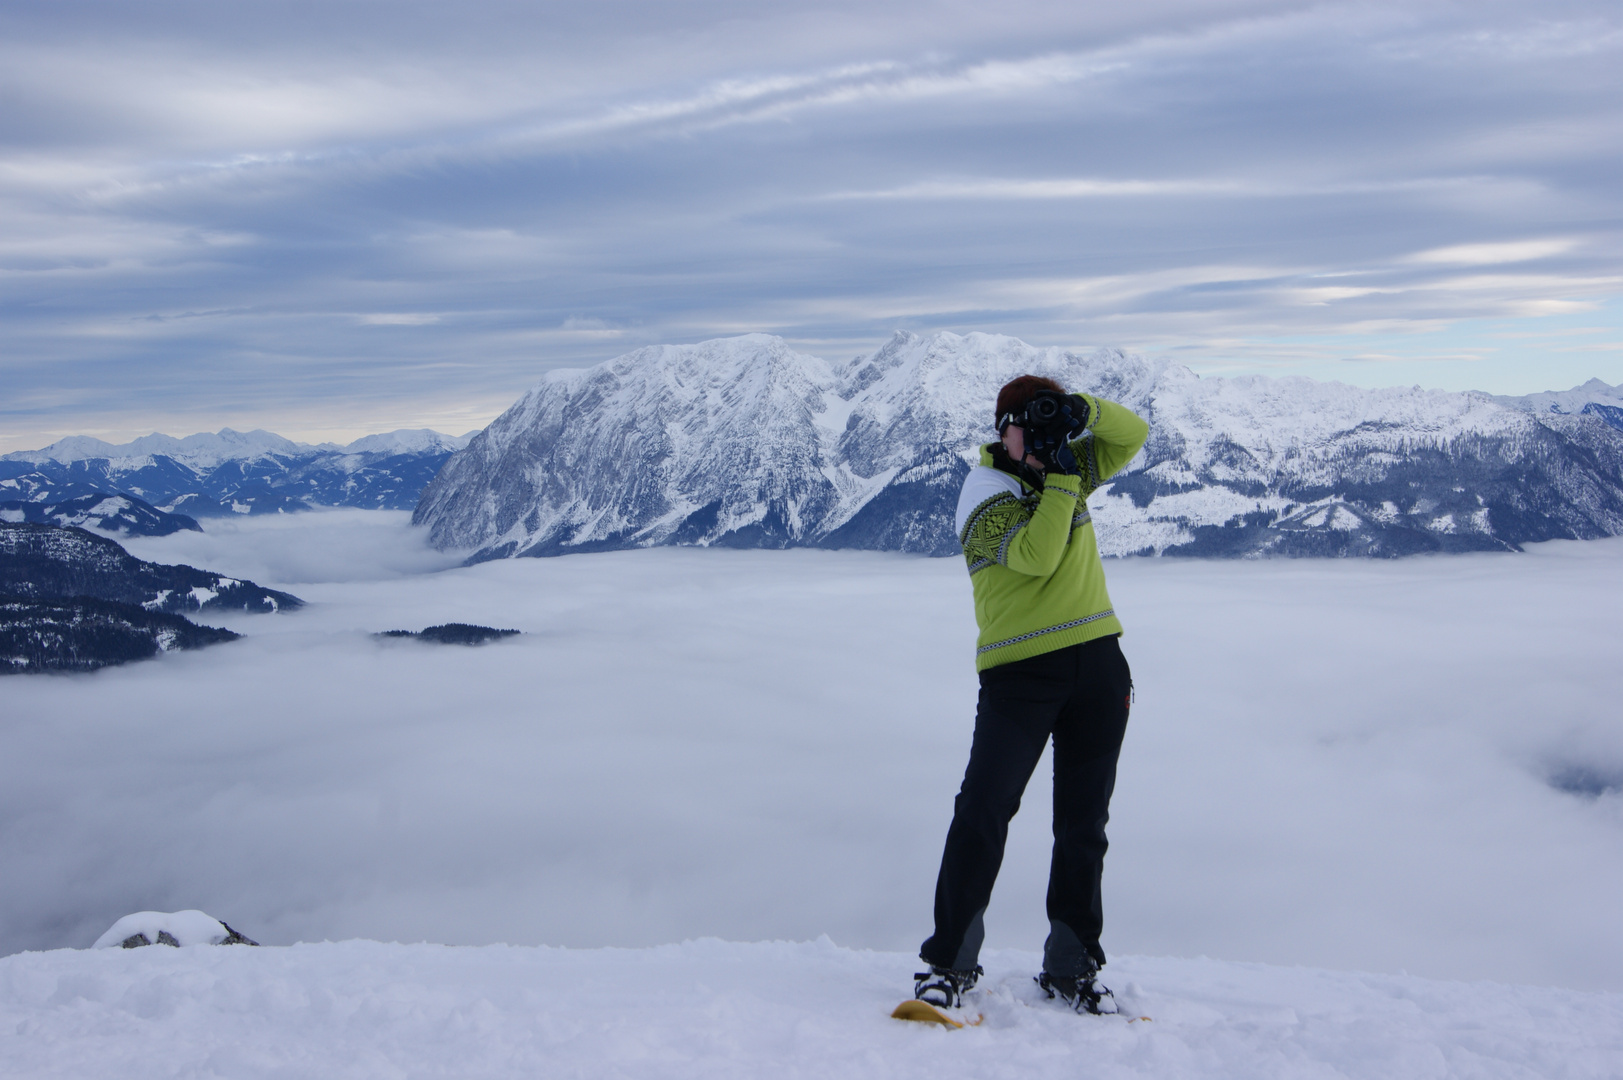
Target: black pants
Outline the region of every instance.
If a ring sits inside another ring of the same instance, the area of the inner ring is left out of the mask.
[[[1107,842],[1105,828],[1131,701],[1131,673],[1114,635],[982,671],[977,716],[970,757],[946,842],[935,894],[935,932],[921,947],[921,959],[940,967],[974,968],[984,935],[983,918],[1004,853],[1009,823],[1018,810],[1024,789],[1051,735],[1054,743],[1053,848],[1047,902],[1050,933],[1045,947],[1044,970],[1053,975],[1082,975],[1106,960],[1098,941],[1102,928],[1101,877]]]

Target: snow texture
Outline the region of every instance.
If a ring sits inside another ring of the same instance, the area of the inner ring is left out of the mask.
[[[640,349],[586,370],[554,371],[445,464],[424,490],[414,515],[442,550],[472,550],[474,560],[664,545],[857,548],[956,555],[953,509],[963,477],[989,438],[996,389],[1018,374],[1033,373],[1123,403],[1151,421],[1145,450],[1098,496],[1094,516],[1104,554],[1289,555],[1400,555],[1442,550],[1502,550],[1550,538],[1590,538],[1623,533],[1623,434],[1602,415],[1569,415],[1479,395],[1405,388],[1369,390],[1299,378],[1199,378],[1185,367],[1107,349],[1085,356],[991,334],[898,334],[876,354],[836,366],[765,334]]]
[[[147,949],[27,953],[0,959],[0,1055],[8,1075],[57,1078],[282,1077],[696,1078],[823,1077],[845,1078],[1212,1077],[1416,1080],[1441,1076],[1615,1078],[1623,1057],[1623,995],[1224,962],[1126,957],[1111,964],[1125,1017],[1078,1017],[1040,1000],[1031,980],[1036,953],[989,952],[982,1025],[953,1032],[887,1017],[916,962],[907,954],[841,949],[825,938],[814,942],[741,944],[706,939],[648,949],[468,948],[351,941],[255,949]]]
[[[174,939],[178,946],[217,945],[225,941],[230,933],[223,923],[204,912],[194,909],[170,913],[147,911],[123,916],[98,938],[92,947],[97,949],[121,946],[124,941],[133,936],[142,935],[151,943],[157,942],[163,933]]]

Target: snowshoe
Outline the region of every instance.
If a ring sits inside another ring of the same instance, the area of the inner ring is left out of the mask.
[[[1050,999],[1058,999],[1077,1012],[1098,1015],[1114,1015],[1120,1012],[1111,990],[1099,982],[1096,970],[1079,976],[1054,976],[1045,972],[1034,979]]]
[[[980,966],[969,969],[950,969],[931,965],[929,971],[915,974],[914,999],[938,1008],[957,1008],[961,1006],[964,993],[974,987],[983,970]]]

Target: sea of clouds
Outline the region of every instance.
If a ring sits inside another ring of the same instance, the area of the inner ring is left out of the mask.
[[[0,952],[86,945],[131,911],[201,908],[266,944],[332,939],[643,946],[698,937],[810,940],[909,952],[928,934],[934,872],[974,723],[973,615],[962,561],[852,552],[667,549],[456,566],[394,512],[337,511],[208,523],[209,532],[127,542],[141,558],[199,565],[291,591],[310,602],[301,612],[220,620],[248,636],[240,642],[90,674],[7,678],[0,734]],[[1106,564],[1138,690],[1113,809],[1106,881],[1107,952],[1248,960],[1588,988],[1623,988],[1615,899],[1623,893],[1623,671],[1615,661],[1615,621],[1623,596],[1623,540],[1546,543],[1521,554],[1429,557],[1390,562],[1117,560]],[[987,921],[989,946],[1038,949],[1044,934],[1048,785],[1045,760],[1026,795]],[[518,628],[523,636],[476,649],[374,639],[372,633],[449,621]]]

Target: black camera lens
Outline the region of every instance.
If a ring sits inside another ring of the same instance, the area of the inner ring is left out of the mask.
[[[1060,403],[1052,397],[1038,397],[1031,401],[1027,408],[1027,421],[1034,426],[1046,426],[1052,424],[1059,415],[1060,411]]]

